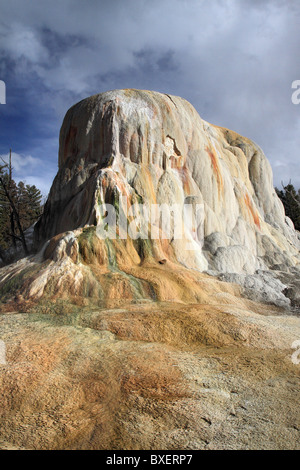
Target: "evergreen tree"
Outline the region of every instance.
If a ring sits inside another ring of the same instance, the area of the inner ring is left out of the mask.
[[[37,189],[35,185],[25,185],[23,181],[20,181],[16,188],[16,204],[23,229],[25,230],[29,227],[38,219],[41,214],[43,206],[41,205],[42,195],[39,189]]]
[[[42,212],[43,208],[41,203],[42,197],[40,190],[33,185],[27,185],[21,180],[17,185],[12,178],[12,172],[11,165],[3,164],[0,168],[0,257],[5,262],[5,252],[12,244],[15,248],[18,240],[22,243],[25,253],[28,251],[24,235],[24,231],[37,221]]]
[[[284,186],[282,190],[275,189],[277,194],[283,203],[286,215],[293,221],[296,230],[300,231],[300,188],[297,192],[293,186],[290,181],[288,185]]]
[[[0,186],[0,249],[3,251],[7,249],[11,245],[12,239],[10,236],[10,205],[4,192]],[[0,166],[0,176],[7,185],[9,179],[8,175],[3,166]]]
[[[43,209],[42,200],[42,195],[40,190],[34,185],[26,185],[26,197],[28,212],[27,211],[29,226],[30,226],[39,218],[42,213]]]

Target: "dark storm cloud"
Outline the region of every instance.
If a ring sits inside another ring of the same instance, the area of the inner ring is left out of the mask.
[[[44,169],[43,177],[49,182],[54,175],[59,127],[64,114],[69,106],[88,95],[115,88],[135,88],[150,89],[182,96],[192,102],[202,117],[210,122],[231,128],[253,139],[263,148],[273,167],[276,185],[291,178],[300,187],[298,148],[300,143],[300,108],[291,103],[291,82],[299,78],[300,6],[299,1],[235,0],[124,0],[94,1],[64,0],[57,2],[41,1],[0,0],[0,78],[8,83],[8,104],[0,108],[0,154],[13,142],[16,152],[46,161],[49,169]]]

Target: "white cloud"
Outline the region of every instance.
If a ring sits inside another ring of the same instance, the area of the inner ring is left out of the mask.
[[[48,50],[41,43],[37,33],[34,29],[29,28],[25,25],[21,23],[16,23],[12,22],[9,27],[2,27],[0,30],[1,44],[1,48],[6,50],[12,59],[19,60],[24,58],[34,63],[40,61],[47,62],[48,58]]]
[[[37,158],[34,158],[30,155],[24,155],[13,152],[12,151],[11,156],[11,157],[13,172],[16,176],[21,178],[23,174],[27,174],[27,172],[37,168],[42,164],[41,160]],[[9,161],[9,153],[0,156],[1,159],[4,160],[7,164]]]
[[[24,184],[35,185],[41,192],[45,197],[48,193],[54,176],[53,172],[45,171],[45,165],[43,161],[30,155],[24,155],[12,152],[12,175],[17,184],[20,180],[26,183]],[[9,154],[0,155],[1,160],[7,163],[9,162]],[[36,176],[39,174],[41,176]]]

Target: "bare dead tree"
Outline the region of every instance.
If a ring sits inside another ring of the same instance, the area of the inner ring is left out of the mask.
[[[0,177],[0,183],[3,189],[5,195],[9,203],[12,214],[13,217],[16,222],[20,235],[19,237],[14,234],[16,233],[12,233],[11,235],[14,241],[19,240],[21,241],[25,254],[28,255],[29,253],[27,246],[26,241],[22,227],[18,211],[15,206],[14,202],[10,194],[9,188],[5,183],[2,177]]]
[[[16,240],[15,227],[14,214],[12,209],[10,205],[10,219],[11,231],[13,243],[14,248],[16,248]],[[10,194],[12,182],[12,165],[11,150],[10,148],[9,158],[8,173],[9,177],[8,184],[8,191]]]
[[[3,249],[2,249],[0,245],[0,257],[5,264],[7,260]]]

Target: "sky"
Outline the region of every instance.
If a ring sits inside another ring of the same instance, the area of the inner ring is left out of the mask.
[[[300,105],[292,102],[292,83],[300,78],[300,0],[58,0],[0,0],[0,79],[6,84],[6,104],[0,104],[0,155],[5,161],[11,147],[15,179],[36,185],[46,197],[57,169],[59,131],[64,116],[69,107],[87,96],[113,89],[124,88],[147,89],[180,96],[191,102],[204,120],[233,130],[255,141],[263,150],[272,165],[275,185],[287,184],[291,179],[296,188],[300,188]]]

